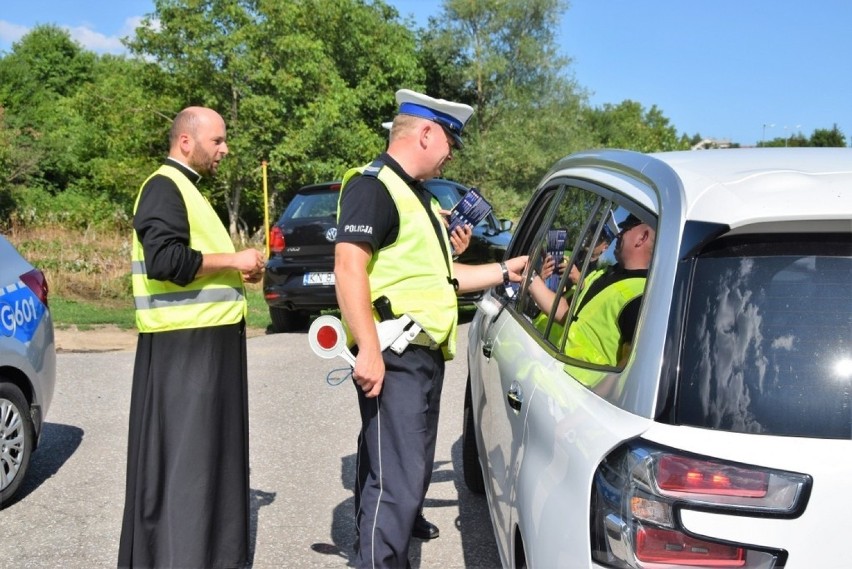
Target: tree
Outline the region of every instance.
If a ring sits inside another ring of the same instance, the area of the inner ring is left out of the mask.
[[[11,52],[0,60],[0,102],[23,121],[34,118],[32,111],[42,110],[45,106],[54,103],[56,99],[74,94],[80,86],[90,80],[90,69],[95,56],[73,41],[68,32],[56,26],[42,25],[34,28],[17,42],[13,43]]]
[[[172,110],[178,103],[163,87],[165,78],[154,73],[145,73],[150,64],[142,61],[114,55],[103,55],[98,58],[92,68],[92,79],[85,89],[80,89],[70,101],[76,119],[68,129],[67,139],[73,142],[70,148],[86,166],[85,173],[68,185],[84,194],[107,198],[119,206],[120,210],[129,215],[142,182],[161,162],[168,149],[167,136],[171,124]]]
[[[835,122],[832,129],[815,129],[810,138],[809,145],[815,147],[846,147],[846,137],[839,129]]]
[[[25,145],[26,139],[21,136],[20,130],[12,128],[7,124],[5,108],[0,107],[0,192],[9,192],[13,186],[25,184],[30,177],[36,172],[39,160],[41,156],[38,150]],[[4,217],[4,212],[0,212],[0,217]]]
[[[68,105],[69,98],[91,79],[91,69],[95,58],[94,54],[84,51],[80,45],[72,41],[68,32],[55,26],[37,26],[12,46],[12,52],[0,59],[0,106],[4,107],[7,127],[15,130],[15,146],[31,149],[38,160],[34,171],[30,171],[29,182],[41,186],[54,193],[62,190],[85,168],[68,149],[69,142],[65,135],[67,126],[75,115]]]
[[[589,108],[584,115],[596,139],[597,146],[603,147],[627,149],[642,152],[655,152],[688,149],[690,140],[685,136],[679,138],[675,128],[655,105],[646,111],[640,103],[628,99],[617,105],[605,104],[599,108]]]
[[[5,225],[5,221],[10,219],[17,205],[15,197],[15,191],[26,184],[32,174],[36,171],[39,158],[38,152],[20,144],[22,138],[19,131],[8,126],[5,117],[5,109],[0,105],[0,221],[0,225]]]
[[[507,215],[518,214],[545,171],[556,159],[588,145],[589,138],[581,119],[581,110],[587,97],[570,76],[567,69],[570,60],[558,55],[553,34],[567,5],[563,0],[446,0],[438,17],[430,19],[429,28],[421,41],[421,59],[427,74],[427,94],[471,104],[476,111],[466,129],[466,145],[461,159],[452,163],[446,174],[470,184],[480,186],[488,197],[500,203]]]
[[[346,167],[360,163],[382,149],[387,140],[379,125],[393,112],[393,92],[397,86],[422,80],[414,50],[414,36],[397,22],[398,13],[380,1],[368,4],[358,0],[308,0],[281,2],[274,0],[155,0],[155,10],[128,44],[133,53],[151,59],[173,79],[170,88],[176,95],[181,107],[196,103],[218,109],[226,120],[231,157],[224,162],[212,190],[214,201],[226,205],[230,232],[237,235],[245,199],[250,201],[249,213],[256,221],[262,211],[260,173],[261,160],[270,161],[270,182],[282,189],[341,176]]]

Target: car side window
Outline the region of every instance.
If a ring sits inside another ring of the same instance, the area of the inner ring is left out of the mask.
[[[432,195],[435,197],[442,209],[449,210],[455,205],[460,198],[458,190],[452,185],[434,181],[431,181],[427,187]]]
[[[595,275],[597,270],[604,267],[603,253],[613,240],[614,222],[608,226],[605,222],[611,220],[612,202],[589,191],[575,186],[567,186],[557,200],[549,222],[544,224],[537,250],[532,255],[531,266],[534,272],[526,289],[524,313],[530,318],[537,332],[551,345],[561,350],[564,343],[564,335],[572,307],[578,300],[584,282]]]
[[[553,320],[550,316],[551,312],[556,309],[557,291],[564,290],[564,280],[569,279],[572,272],[567,270],[579,238],[584,235],[592,212],[600,207],[599,198],[572,185],[553,189],[552,202],[547,211],[542,212],[544,219],[532,225],[541,228],[530,247],[530,278],[525,289],[525,293],[519,299],[519,311],[532,321],[539,332],[547,338],[551,337],[547,330]]]
[[[565,357],[571,367],[601,366],[609,369],[622,367],[631,348],[654,243],[655,220],[639,208],[606,191],[598,193],[589,188],[566,184],[553,198],[553,202],[538,224],[541,228],[529,249],[531,271],[518,299],[518,312],[531,323],[535,333]],[[602,374],[594,371],[588,378],[580,377],[583,373],[571,373],[576,379],[591,386]]]

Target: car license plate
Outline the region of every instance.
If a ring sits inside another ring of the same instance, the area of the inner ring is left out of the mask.
[[[335,275],[331,272],[310,272],[304,274],[303,283],[305,286],[320,285],[335,285]]]

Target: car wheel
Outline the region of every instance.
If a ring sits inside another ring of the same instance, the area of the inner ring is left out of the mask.
[[[27,471],[34,442],[34,430],[28,402],[21,391],[16,385],[0,381],[0,508],[7,506],[19,488]]]
[[[307,328],[309,320],[309,313],[303,311],[291,310],[275,307],[269,307],[269,311],[273,329],[274,332],[290,332]]]
[[[463,431],[462,436],[463,440],[462,453],[464,481],[469,490],[477,494],[484,494],[485,490],[484,480],[479,458],[476,440],[475,427],[470,386],[470,379],[468,376],[465,398],[463,417]]]

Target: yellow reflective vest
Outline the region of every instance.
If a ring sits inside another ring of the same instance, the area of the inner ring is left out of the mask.
[[[139,332],[156,332],[224,325],[238,323],[246,316],[247,306],[241,274],[235,270],[219,271],[215,273],[198,277],[186,286],[180,286],[168,281],[148,279],[142,246],[133,230],[132,241],[132,288],[136,310],[136,322]],[[189,247],[204,254],[215,253],[233,253],[235,249],[229,235],[215,211],[190,180],[173,166],[163,165],[143,183],[142,189],[152,177],[159,175],[166,176],[176,184],[186,206],[190,230],[190,240]],[[134,206],[135,215],[141,195],[141,189]]]
[[[606,272],[606,268],[600,268],[592,271],[583,279],[583,289],[577,301],[579,305],[583,297],[588,290],[592,283]],[[558,321],[554,320],[548,337],[551,343],[558,346],[564,331],[564,325]],[[546,307],[534,320],[534,326],[542,333],[544,332],[549,318],[550,307]],[[568,289],[564,295],[565,299],[570,299],[573,295],[576,288],[576,284]],[[570,252],[566,254],[566,258],[570,258]]]
[[[646,277],[630,277],[616,281],[600,291],[581,308],[568,329],[568,336],[564,354],[582,361],[609,366],[617,366],[621,341],[621,332],[618,326],[618,320],[622,311],[629,302],[642,294],[646,281]],[[582,298],[589,289],[588,285],[577,301],[582,303]]]
[[[389,167],[382,167],[376,172],[376,165],[350,169],[343,177],[343,188],[354,176],[365,174],[377,177],[387,189],[397,208],[400,220],[399,231],[396,241],[374,253],[367,268],[372,301],[384,295],[390,300],[393,311],[397,316],[408,314],[417,322],[436,344],[440,345],[445,359],[449,360],[455,355],[458,312],[457,298],[453,284],[451,249],[446,232],[441,232],[444,248],[439,245],[430,215],[440,219],[438,202],[432,199],[430,214],[406,182]],[[378,315],[374,309],[374,317],[378,322]]]

